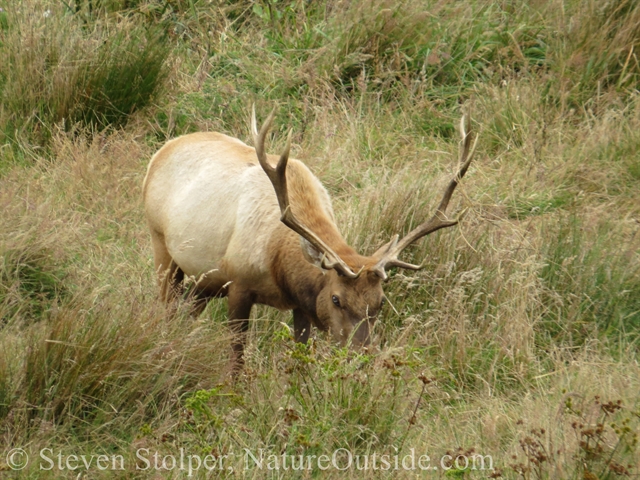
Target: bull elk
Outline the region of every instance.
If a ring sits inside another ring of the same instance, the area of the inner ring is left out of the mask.
[[[182,295],[184,275],[200,278],[195,287],[195,311],[199,314],[212,297],[228,297],[228,312],[231,329],[234,333],[233,350],[236,368],[242,367],[245,338],[252,306],[256,303],[293,311],[295,341],[307,342],[312,324],[322,331],[329,331],[338,343],[368,346],[372,326],[385,301],[382,285],[391,266],[415,271],[423,267],[399,260],[400,252],[427,234],[458,224],[458,219],[449,219],[445,213],[454,190],[468,169],[475,150],[468,117],[463,116],[461,122],[462,139],[459,171],[450,182],[434,215],[400,240],[397,235],[370,256],[360,255],[345,242],[336,225],[329,195],[321,183],[302,162],[289,158],[291,134],[280,158],[265,153],[265,140],[274,119],[273,111],[258,132],[254,109],[252,115],[253,149],[238,139],[219,133],[193,133],[167,142],[151,159],[143,186],[146,217],[150,229],[156,270],[158,274],[161,298],[168,303]]]

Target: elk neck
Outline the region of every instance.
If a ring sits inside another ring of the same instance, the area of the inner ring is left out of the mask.
[[[272,261],[270,267],[272,275],[283,296],[283,300],[293,308],[300,308],[317,318],[316,309],[316,300],[321,291],[325,288],[329,273],[308,261],[303,254],[298,234],[290,230],[283,225],[279,235],[274,235],[270,243],[271,257]],[[335,231],[330,235],[323,235],[323,239],[327,242],[354,271],[358,271],[363,266],[367,266],[371,259],[360,255],[344,241],[334,226]]]

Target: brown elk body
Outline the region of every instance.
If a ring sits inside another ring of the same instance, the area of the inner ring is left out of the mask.
[[[150,229],[156,270],[158,274],[162,300],[172,302],[180,293],[184,275],[196,277],[196,310],[200,312],[212,297],[228,297],[229,321],[236,336],[233,345],[236,366],[241,366],[246,332],[253,304],[264,304],[283,310],[293,310],[294,332],[297,341],[307,342],[312,324],[323,331],[329,331],[338,343],[362,346],[369,344],[372,326],[384,301],[382,282],[387,279],[386,269],[394,266],[416,270],[422,267],[399,261],[398,254],[411,243],[436,230],[457,224],[457,220],[447,220],[445,213],[451,194],[471,162],[473,151],[468,121],[461,121],[462,139],[461,169],[450,183],[434,216],[399,241],[397,236],[371,256],[362,256],[347,244],[336,226],[329,195],[320,182],[301,161],[289,159],[289,143],[280,157],[265,154],[264,142],[273,119],[273,112],[258,133],[254,115],[252,121],[255,149],[234,138],[218,133],[194,133],[169,141],[153,156],[143,186],[146,218]]]

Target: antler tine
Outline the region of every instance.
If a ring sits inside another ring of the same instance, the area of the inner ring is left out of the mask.
[[[373,269],[382,279],[387,279],[386,268],[396,267],[414,270],[420,270],[424,265],[415,265],[404,262],[398,259],[398,255],[411,244],[423,237],[438,230],[456,225],[460,219],[448,220],[445,214],[450,200],[457,186],[466,173],[473,158],[477,142],[477,136],[472,144],[473,138],[469,116],[463,115],[460,124],[460,128],[462,139],[462,145],[459,162],[461,166],[455,177],[451,180],[434,215],[428,220],[414,229],[401,240],[397,242],[397,236],[388,244],[376,252],[380,259]]]
[[[252,117],[251,121],[253,138],[258,159],[261,165],[270,178],[275,170],[268,163],[264,147],[266,136],[272,125],[275,115],[275,107],[271,112],[263,124],[260,130],[258,132],[255,109],[255,105],[252,106]]]
[[[289,131],[286,145],[275,168],[268,163],[264,145],[267,133],[271,127],[275,114],[275,108],[270,114],[258,133],[255,106],[252,110],[252,130],[256,152],[260,164],[272,183],[275,191],[281,212],[281,221],[287,226],[305,239],[323,255],[322,265],[323,269],[335,269],[344,275],[351,278],[357,278],[361,272],[354,273],[346,263],[318,236],[299,221],[294,215],[290,207],[287,188],[286,171],[291,145],[292,130]]]
[[[440,212],[444,214],[454,191],[462,177],[465,175],[473,158],[477,142],[477,136],[471,149],[472,136],[470,130],[470,117],[466,115],[463,115],[460,122],[460,127],[462,138],[462,147],[459,162],[462,165],[456,176],[451,180],[439,205],[436,212]]]

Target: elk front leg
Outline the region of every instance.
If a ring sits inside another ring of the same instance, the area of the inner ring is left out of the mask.
[[[246,334],[249,324],[249,319],[254,300],[253,294],[239,286],[232,284],[229,289],[228,299],[229,321],[233,336],[232,343],[232,369],[235,376],[242,370],[244,364],[244,349],[246,341]]]
[[[293,311],[294,329],[295,341],[302,343],[307,343],[310,333],[311,323],[309,318],[307,314],[300,309],[294,309]]]

